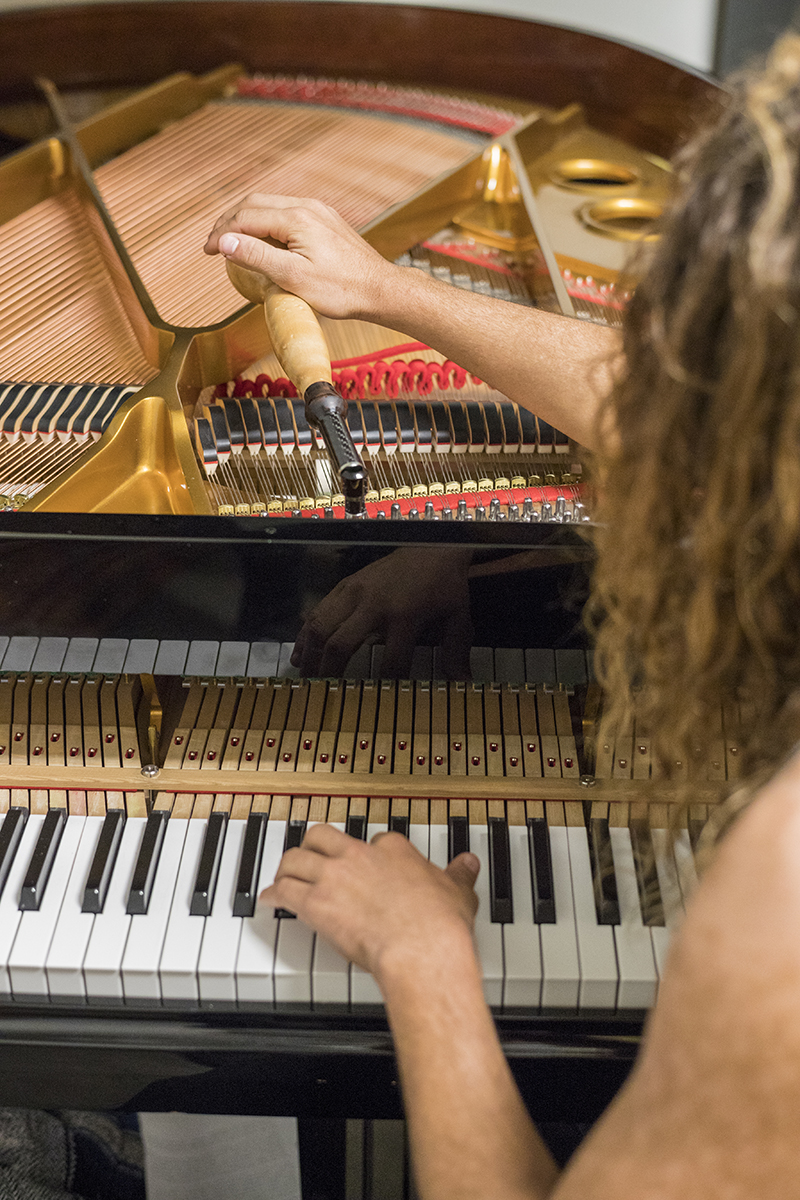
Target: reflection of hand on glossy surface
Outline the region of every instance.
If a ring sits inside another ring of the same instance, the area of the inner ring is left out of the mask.
[[[467,575],[473,552],[460,547],[412,548],[397,550],[342,580],[309,614],[296,640],[292,663],[305,677],[340,677],[351,657],[363,645],[383,640],[386,646],[381,673],[386,677],[407,677],[420,634],[429,627],[437,627],[437,644],[442,645],[441,669],[445,678],[469,678],[469,652],[472,638]]]
[[[301,847],[286,852],[279,866],[274,884],[261,895],[261,903],[289,909],[334,944],[346,958],[374,974],[380,983],[381,969],[388,959],[415,962],[446,954],[450,943],[471,929],[478,902],[473,887],[480,865],[473,854],[458,855],[444,871],[427,861],[400,833],[380,834],[368,845],[325,824],[310,827]]]

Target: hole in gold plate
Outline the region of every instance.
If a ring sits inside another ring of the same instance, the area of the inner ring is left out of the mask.
[[[628,186],[638,181],[638,173],[630,167],[607,160],[588,158],[579,158],[561,161],[551,174],[551,179],[559,186],[572,189],[581,190],[593,188],[603,189]]]
[[[593,230],[620,240],[653,240],[659,236],[652,227],[662,214],[662,206],[657,202],[637,197],[618,197],[585,205],[579,211],[579,216],[584,225]]]

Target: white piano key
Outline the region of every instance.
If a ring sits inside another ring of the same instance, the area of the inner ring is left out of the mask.
[[[189,644],[187,640],[169,640],[161,640],[153,669],[153,675],[176,676],[182,676],[185,672],[185,667]]]
[[[430,828],[427,822],[421,823],[410,821],[409,826],[409,840],[415,847],[425,858],[429,858],[429,838]]]
[[[275,677],[278,672],[278,663],[280,651],[280,642],[255,642],[251,644],[246,673],[251,678],[264,678]]]
[[[95,658],[99,644],[99,638],[74,637],[70,639],[69,645],[61,668],[64,672],[77,674],[92,671]]]
[[[94,923],[84,962],[84,973],[87,999],[113,999],[121,1001],[124,997],[121,970],[131,919],[126,910],[130,886],[147,819],[127,817],[103,911]]]
[[[428,858],[433,864],[443,869],[448,865],[448,828],[446,824],[440,824],[432,823],[429,828]]]
[[[189,819],[159,967],[161,993],[164,1001],[196,1001],[198,997],[197,969],[204,928],[205,918],[191,915],[190,906],[207,824],[204,820]]]
[[[40,640],[30,668],[34,672],[60,672],[68,647],[69,640],[65,637],[44,637]]]
[[[548,826],[549,833],[554,889],[556,920],[553,924],[541,924],[539,928],[542,950],[543,974],[542,1007],[577,1008],[580,986],[580,970],[573,900],[567,829],[563,826]]]
[[[158,649],[158,641],[154,639],[131,639],[126,656],[124,666],[124,672],[130,674],[151,674]]]
[[[205,919],[203,937],[199,958],[198,975],[200,1001],[236,1001],[235,971],[243,918],[233,916],[233,902],[246,822],[228,819],[214,900],[211,915]]]
[[[528,844],[528,834],[526,826],[509,825],[510,857],[514,922],[503,926],[505,973],[503,1004],[505,1008],[520,1006],[537,1008],[541,1002],[542,972],[540,930],[533,920],[533,906]]]
[[[494,678],[496,682],[515,684],[524,684],[526,680],[525,658],[523,649],[505,648],[496,648],[494,652],[495,674]]]
[[[679,829],[676,834],[673,846],[673,851],[684,908],[698,886],[698,880],[688,829]]]
[[[220,645],[219,654],[217,660],[215,674],[219,677],[241,677],[247,675],[247,665],[250,652],[250,646],[248,642],[234,641],[222,641]]]
[[[279,919],[275,917],[273,908],[257,904],[254,916],[242,918],[242,929],[236,966],[237,997],[241,1001],[272,1003],[274,998],[273,973]],[[286,832],[286,821],[269,819],[267,826],[258,887],[259,893],[273,882],[282,855]]]
[[[281,643],[278,667],[278,676],[282,678],[300,678],[300,673],[299,669],[292,666],[291,661],[291,656],[294,650],[294,642]]]
[[[618,985],[618,968],[612,927],[598,924],[596,911],[587,833],[584,827],[570,826],[567,830],[581,978],[579,1008],[615,1008]]]
[[[525,649],[525,656],[527,683],[552,684],[557,684],[557,678],[554,651],[549,649]]]
[[[318,935],[315,940],[312,963],[312,1000],[315,1005],[332,1003],[345,1005],[349,1002],[350,968],[351,964],[329,943]],[[332,826],[341,832],[345,832],[345,823],[331,822]]]
[[[683,915],[683,905],[678,874],[672,850],[672,834],[668,829],[651,829],[652,842],[665,922],[664,926],[651,926],[651,936],[653,943],[659,977],[663,977],[666,965],[670,940]]]
[[[4,657],[10,641],[10,638],[6,635],[2,635],[0,638],[0,667]]]
[[[475,922],[475,942],[482,969],[484,998],[489,1005],[499,1008],[502,1004],[503,982],[504,975],[502,925],[491,923],[489,867],[488,826],[470,823],[470,850],[480,859],[481,867],[475,887],[480,902]]]
[[[2,669],[6,671],[25,672],[30,670],[39,642],[39,638],[33,637],[12,636],[8,644],[2,663]]]
[[[29,816],[0,899],[0,995],[11,995],[11,982],[8,971],[8,963],[18,927],[22,915],[18,906],[22,883],[45,817],[39,814]]]
[[[658,980],[650,929],[643,924],[629,829],[610,827],[609,832],[611,842],[620,913],[620,925],[614,928],[620,979],[617,1008],[650,1008],[655,1002],[658,985]]]
[[[278,921],[273,972],[274,991],[276,1004],[291,1002],[310,1004],[312,998],[311,981],[314,953],[314,932],[299,919],[282,917]]]
[[[473,646],[470,651],[470,666],[473,683],[491,683],[495,678],[494,651],[488,647],[479,647]]]
[[[219,651],[219,642],[208,640],[193,640],[190,644],[187,658],[184,669],[187,676],[213,676],[215,672],[217,659]]]
[[[161,988],[158,970],[172,903],[176,887],[187,829],[190,823],[188,819],[171,817],[168,821],[147,914],[132,915],[122,966],[123,989],[126,999],[161,1000]]]
[[[94,664],[94,670],[101,674],[110,675],[122,673],[130,644],[128,639],[118,638],[101,638],[99,644]]]
[[[12,990],[15,995],[32,995],[47,997],[48,993],[45,965],[85,821],[84,816],[73,816],[67,818],[39,910],[23,912],[16,933],[8,964]]]
[[[94,921],[94,914],[81,911],[86,882],[104,821],[102,816],[85,817],[83,831],[67,886],[61,910],[47,957],[46,966],[49,993],[54,996],[85,997],[85,986],[82,968]]]
[[[351,1004],[383,1004],[383,997],[375,980],[371,974],[354,963],[351,971],[350,988]],[[368,843],[379,833],[387,831],[387,824],[368,823],[366,838]]]

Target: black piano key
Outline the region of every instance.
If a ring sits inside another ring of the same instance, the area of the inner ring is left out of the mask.
[[[125,813],[121,808],[107,812],[87,878],[82,904],[81,911],[87,913],[101,913],[104,908],[107,893],[117,856],[125,823]]]
[[[700,839],[705,825],[705,821],[699,818],[689,816],[688,825],[688,830],[691,848],[694,856],[697,856]]]
[[[249,814],[246,828],[236,885],[232,915],[240,917],[253,917],[255,910],[258,882],[268,821],[268,814],[261,812]]]
[[[0,828],[0,897],[3,891],[28,818],[29,812],[28,808],[19,806],[10,807]]]
[[[276,416],[271,400],[267,397],[257,400],[257,409],[262,430],[264,448],[271,452],[278,447],[279,441],[279,434]]]
[[[212,812],[207,824],[201,855],[190,904],[190,915],[206,917],[210,915],[213,905],[228,818],[227,812]]]
[[[148,818],[134,870],[126,907],[126,912],[131,915],[141,915],[147,913],[169,815],[167,811],[158,810],[151,812]]]
[[[284,848],[284,852],[300,846],[304,837],[306,828],[306,822],[297,820],[293,820],[288,823]],[[273,910],[276,917],[286,919],[294,919],[296,915],[288,910],[281,908]]]
[[[229,438],[232,451],[243,449],[246,444],[246,434],[241,410],[235,399],[227,399],[222,401],[228,430]]]
[[[556,921],[554,881],[548,828],[545,817],[528,818],[527,822],[529,854],[532,888],[534,922],[542,924],[550,924]]]
[[[19,905],[20,910],[38,910],[41,904],[66,821],[66,811],[62,808],[49,809],[45,818],[23,881]]]
[[[390,831],[399,833],[408,839],[409,833],[409,820],[408,816],[392,815],[390,818],[389,827]]]
[[[650,827],[646,818],[632,818],[629,825],[643,924],[647,926],[664,926],[665,922],[663,906]]]
[[[257,409],[254,400],[249,397],[239,397],[237,401],[241,413],[247,447],[253,453],[257,452],[263,444],[262,432]]]
[[[468,820],[466,816],[450,816],[448,823],[448,863],[460,854],[469,851],[470,847]]]
[[[620,925],[619,903],[614,869],[613,854],[607,818],[590,818],[588,829],[588,839],[595,901],[598,923],[602,925]]]
[[[496,923],[513,923],[513,909],[509,836],[507,822],[502,817],[490,817],[488,823],[490,894],[491,922]]]
[[[365,841],[367,832],[367,819],[366,815],[352,814],[348,816],[346,824],[346,833],[355,839]]]
[[[554,440],[554,446],[569,446],[569,436],[554,428],[553,430]]]
[[[538,432],[539,433],[538,442],[540,447],[552,447],[554,444],[554,428],[548,423],[537,416]]]

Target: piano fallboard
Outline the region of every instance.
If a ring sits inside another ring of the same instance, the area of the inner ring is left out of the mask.
[[[113,1108],[128,1111],[174,1111],[311,1117],[392,1118],[403,1116],[397,1072],[389,1030],[379,1010],[359,1016],[311,1013],[296,1006],[283,1012],[177,1011],[138,1009],[134,1007],[0,1006],[0,1105],[43,1108]],[[496,1017],[499,1035],[513,1073],[534,1120],[592,1121],[602,1112],[626,1078],[638,1049],[644,1014],[632,1011],[624,1016],[603,1014],[579,1020],[574,1012]]]

